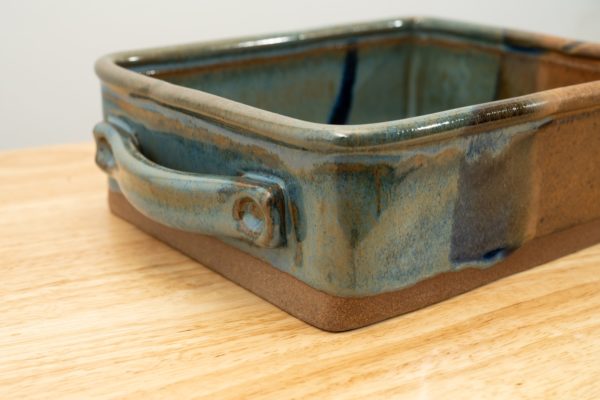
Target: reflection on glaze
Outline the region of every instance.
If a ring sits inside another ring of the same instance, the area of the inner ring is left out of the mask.
[[[247,179],[276,181],[284,194],[272,213],[281,229],[282,240],[274,248],[262,247],[237,235],[238,223],[245,223],[244,235],[260,235],[265,230],[266,212],[251,201],[221,196],[220,201],[229,206],[210,214],[211,234],[320,290],[340,296],[364,296],[400,289],[444,272],[495,265],[531,239],[600,217],[600,172],[597,156],[600,152],[600,49],[588,44],[428,20],[395,20],[361,26],[266,38],[152,52],[111,56],[99,62],[105,118],[116,130],[133,134],[143,156],[161,166],[195,176],[217,175],[234,188]],[[111,190],[127,190],[144,200],[137,205],[145,215],[159,215],[166,224],[178,218],[182,230],[193,218],[151,192],[166,189],[148,178],[132,186],[112,171]],[[102,141],[98,157],[111,169]],[[203,222],[193,227],[201,231],[207,225]]]

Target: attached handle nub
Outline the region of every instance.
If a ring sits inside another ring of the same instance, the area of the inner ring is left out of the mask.
[[[97,147],[96,156],[96,164],[116,181],[122,193],[133,206],[144,215],[160,223],[178,229],[190,232],[248,240],[257,246],[272,248],[285,244],[285,221],[284,217],[285,201],[284,191],[281,185],[273,179],[261,176],[244,175],[235,177],[197,174],[178,171],[161,166],[147,159],[140,151],[134,136],[107,122],[102,122],[96,125],[94,132]]]

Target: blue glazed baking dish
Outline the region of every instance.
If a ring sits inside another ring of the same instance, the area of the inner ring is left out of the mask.
[[[600,241],[600,45],[545,36],[429,19],[404,18],[304,32],[119,53],[100,58],[95,68],[102,82],[103,121],[96,126],[97,163],[108,175],[111,211],[297,317],[326,330],[339,331],[359,327],[436,302]]]

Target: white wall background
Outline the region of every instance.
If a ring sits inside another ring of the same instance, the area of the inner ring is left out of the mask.
[[[93,64],[100,55],[114,51],[231,37],[298,30],[335,24],[412,15],[434,16],[542,32],[584,40],[600,41],[600,0],[553,0],[537,1],[515,0],[420,0],[416,1],[386,0],[250,0],[242,1],[220,0],[173,0],[167,1],[137,0],[106,0],[96,1],[74,0],[2,0],[0,12],[0,115],[2,122],[0,130],[0,149],[14,148],[91,140],[91,128],[101,118],[99,84],[93,72]]]

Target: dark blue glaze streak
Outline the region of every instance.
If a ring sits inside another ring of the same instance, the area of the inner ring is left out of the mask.
[[[511,42],[505,40],[504,43],[505,47],[510,51],[519,53],[523,53],[531,55],[540,55],[544,53],[544,49],[537,47],[524,45],[519,43]]]
[[[354,84],[356,79],[357,59],[357,52],[355,48],[350,48],[346,55],[345,59],[344,68],[342,74],[342,80],[338,94],[333,108],[329,118],[329,124],[343,125],[347,123],[352,104]]]

